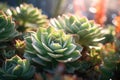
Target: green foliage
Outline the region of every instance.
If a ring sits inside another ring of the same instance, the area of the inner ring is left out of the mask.
[[[16,37],[18,34],[18,33],[15,28],[15,25],[10,16],[7,16],[5,13],[1,12],[0,13],[0,43],[9,41]]]
[[[40,9],[36,8],[31,4],[24,4],[26,3],[22,4],[18,7],[15,8],[17,9],[13,8],[12,8],[7,11],[8,15],[12,15],[12,16],[14,19],[18,27],[18,29],[17,27],[18,31],[22,32],[26,31],[27,27],[29,30],[30,28],[35,29],[38,27],[45,27],[46,24],[47,26],[47,16],[42,14],[42,11]]]
[[[73,42],[73,39],[71,35],[67,35],[61,30],[55,30],[54,28],[50,27],[46,28],[40,28],[37,33],[32,33],[31,36],[27,36],[25,39],[26,41],[26,45],[25,56],[24,54],[25,58],[26,58],[33,61],[34,62],[39,64],[44,67],[43,68],[44,70],[49,71],[53,70],[57,67],[58,63],[64,63],[66,66],[67,71],[71,71],[71,68],[74,72],[73,68],[76,69],[77,69],[78,66],[75,66],[79,64],[76,62],[75,61],[79,59],[81,56],[80,51],[81,53],[82,47],[77,45]],[[75,67],[77,68],[74,68]]]
[[[85,47],[94,46],[100,41],[103,39],[100,27],[99,27],[92,21],[90,21],[86,18],[85,17],[81,18],[80,18],[76,16],[67,16],[65,15],[61,17],[59,16],[56,20],[55,18],[50,21],[52,26],[58,29],[63,29],[66,33],[71,34],[73,35],[76,41],[76,42]]]
[[[17,79],[26,80],[30,80],[30,79],[33,75],[35,71],[34,67],[30,65],[29,61],[25,59],[22,60],[19,56],[15,56],[10,59],[7,59],[3,65],[1,69],[0,67],[0,79],[3,80],[19,80]]]

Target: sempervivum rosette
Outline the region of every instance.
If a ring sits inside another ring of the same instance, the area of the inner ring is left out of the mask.
[[[26,30],[27,28],[31,28],[34,29],[38,27],[42,27],[46,25],[47,25],[47,16],[42,14],[42,10],[39,9],[35,7],[31,4],[27,4],[25,3],[23,4],[19,5],[21,6],[16,7],[16,9],[14,8],[8,9],[7,13],[9,14],[7,15],[12,15],[12,16],[15,20],[16,23],[18,27],[17,29],[21,32],[27,31]]]
[[[54,28],[50,27],[46,28],[48,29],[44,28],[40,28],[37,33],[32,33],[31,36],[27,36],[25,39],[26,41],[26,45],[25,56],[24,54],[25,58],[26,58],[33,61],[34,62],[40,64],[44,70],[48,71],[53,70],[57,67],[58,64],[61,63],[65,64],[67,69],[78,69],[74,67],[79,67],[75,65],[78,65],[78,63],[74,62],[79,59],[81,56],[80,51],[81,53],[82,47],[80,46],[78,46],[74,43],[72,38],[71,35],[67,35],[61,30],[55,30]]]
[[[21,59],[20,57],[16,55],[17,56],[12,57],[11,59],[7,59],[3,65],[1,69],[0,67],[0,79],[3,80],[30,80],[30,79],[33,75],[35,71],[34,67],[30,65],[29,61],[25,59]]]
[[[6,15],[5,14],[4,12],[0,11],[0,43],[12,40],[14,38],[18,35],[18,32],[16,31],[14,22],[13,22],[11,17]]]
[[[100,27],[97,26],[93,21],[89,21],[88,19],[84,17],[80,18],[76,16],[69,16],[63,15],[61,18],[60,16],[57,18],[51,19],[51,21],[50,21],[52,26],[58,29],[62,29],[67,33],[75,35],[75,38],[76,42],[80,44],[85,47],[94,46],[100,41],[103,39]]]

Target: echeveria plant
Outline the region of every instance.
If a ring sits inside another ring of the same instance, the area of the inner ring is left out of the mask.
[[[46,28],[40,28],[37,33],[32,33],[31,36],[27,36],[25,39],[26,41],[26,45],[25,56],[24,54],[25,58],[26,58],[36,63],[40,64],[43,68],[43,69],[48,71],[51,70],[55,69],[59,63],[62,63],[66,65],[66,69],[70,69],[70,67],[75,67],[75,64],[73,63],[79,64],[75,62],[77,61],[75,60],[78,60],[81,56],[80,51],[81,53],[82,47],[75,44],[71,35],[67,35],[61,30],[55,30],[54,28],[50,27]],[[78,67],[77,65],[76,67]]]

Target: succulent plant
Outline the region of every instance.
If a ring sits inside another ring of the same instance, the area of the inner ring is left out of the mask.
[[[18,28],[17,29],[22,32],[24,32],[29,26],[29,28],[33,28],[33,29],[37,27],[42,27],[46,25],[47,23],[47,16],[42,14],[42,11],[40,9],[36,8],[31,4],[24,4],[26,3],[22,4],[18,7],[17,6],[15,10],[15,8],[8,9],[7,13],[8,15],[12,15],[12,16],[15,20],[15,21],[18,26]]]
[[[15,42],[14,46],[15,52],[15,53],[21,57],[22,59],[23,57],[23,56],[25,48],[25,41],[20,39],[16,39]]]
[[[17,79],[24,80],[30,80],[30,79],[33,75],[35,71],[34,67],[30,65],[29,61],[25,59],[21,59],[20,57],[16,55],[17,56],[12,57],[11,59],[7,59],[3,65],[1,69],[0,67],[0,79],[3,80],[19,80]]]
[[[25,46],[25,45],[24,41],[18,39],[17,41],[16,39],[16,45],[15,43],[16,48],[24,48]]]
[[[16,31],[14,22],[13,22],[11,17],[6,15],[4,12],[0,11],[0,43],[6,42],[11,40],[17,36],[18,34],[18,32]]]
[[[101,32],[100,26],[99,28],[93,21],[89,21],[88,19],[84,17],[80,18],[76,16],[69,16],[63,15],[62,17],[60,16],[57,18],[51,19],[50,22],[52,26],[58,29],[63,29],[66,33],[70,34],[74,34],[72,35],[76,37],[75,38],[76,42],[85,47],[91,46],[95,46],[101,39],[103,39]]]
[[[74,71],[73,69],[78,69],[77,68],[77,67],[79,67],[80,66],[76,66],[74,66],[79,64],[76,62],[81,56],[80,51],[81,53],[82,47],[75,44],[71,35],[67,35],[61,30],[56,30],[52,27],[47,27],[49,28],[40,28],[37,33],[31,33],[31,36],[29,36],[25,37],[26,43],[25,57],[26,58],[34,62],[35,63],[40,64],[43,69],[47,71],[50,71],[55,70],[55,69],[59,63],[61,63],[65,64],[67,70]],[[73,68],[75,67],[76,67],[76,68]]]

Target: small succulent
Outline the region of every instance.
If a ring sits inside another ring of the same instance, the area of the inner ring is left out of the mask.
[[[7,59],[3,65],[1,69],[0,67],[0,79],[3,80],[19,80],[17,79],[24,80],[30,80],[30,79],[33,75],[35,71],[34,67],[30,65],[29,61],[25,59],[21,59],[20,57],[16,55],[17,56],[12,57],[11,59]]]
[[[46,25],[47,23],[47,16],[42,14],[42,11],[40,9],[36,8],[31,4],[29,4],[23,3],[25,4],[21,4],[18,8],[17,6],[15,10],[15,8],[8,9],[7,13],[8,15],[12,15],[12,17],[13,17],[15,21],[18,26],[17,30],[18,28],[18,31],[23,32],[29,27],[29,28],[33,28],[33,29],[37,27],[42,27]]]
[[[50,22],[52,26],[58,29],[63,29],[66,33],[70,34],[74,34],[72,35],[76,37],[75,38],[76,42],[83,46],[84,47],[94,46],[102,39],[103,39],[101,32],[100,26],[99,28],[93,21],[89,21],[88,19],[84,17],[80,18],[76,16],[69,16],[63,15],[61,18],[60,16],[57,18],[51,19]]]
[[[6,15],[4,12],[0,11],[0,43],[9,41],[16,37],[18,34],[18,32],[16,31],[14,22],[13,22],[11,17]]]
[[[37,33],[31,33],[31,36],[27,36],[25,39],[26,41],[26,45],[25,56],[24,54],[25,58],[26,58],[36,63],[41,65],[43,69],[47,71],[51,71],[55,69],[59,63],[61,63],[65,64],[67,70],[70,69],[74,71],[73,68],[76,69],[78,69],[73,67],[76,67],[74,66],[79,64],[75,61],[77,60],[81,57],[81,53],[80,53],[82,49],[82,47],[75,44],[71,35],[67,35],[61,30],[56,30],[52,27],[47,27],[49,28],[40,28]],[[75,66],[77,67],[79,67],[79,66]]]
[[[17,39],[19,40],[14,41],[16,42],[15,47],[19,49],[21,49],[25,47],[25,42],[21,40]]]
[[[16,52],[21,58],[23,56],[25,48],[25,41],[23,40],[17,39],[19,40],[15,40],[15,42],[16,42],[14,46],[15,46],[16,50]]]

